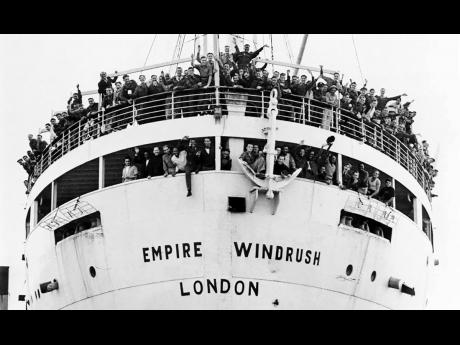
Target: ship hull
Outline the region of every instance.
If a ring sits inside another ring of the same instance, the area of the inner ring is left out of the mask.
[[[410,218],[395,210],[391,241],[371,233],[339,224],[341,209],[358,199],[357,193],[309,180],[295,179],[280,195],[278,208],[274,208],[274,201],[261,193],[250,213],[254,197],[251,182],[240,172],[211,171],[192,175],[192,197],[186,197],[185,178],[181,173],[175,177],[144,179],[105,188],[81,196],[79,202],[87,203],[100,212],[102,225],[66,238],[56,244],[53,231],[38,227],[30,234],[26,245],[28,288],[32,297],[31,309],[420,309],[425,307],[429,290],[428,284],[434,260],[431,243]],[[415,289],[415,297],[387,286],[391,277],[400,279]],[[228,196],[245,198],[245,212],[237,213],[228,211]],[[34,294],[42,282],[58,280],[59,288],[35,298]]]

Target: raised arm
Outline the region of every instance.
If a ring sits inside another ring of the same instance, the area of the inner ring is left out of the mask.
[[[201,48],[199,44],[197,48],[196,60],[200,63],[201,63],[200,58],[200,52]]]
[[[79,102],[82,103],[82,96],[81,92],[79,88],[79,84],[77,84],[77,88],[78,98]]]
[[[119,76],[114,76],[113,78],[109,77],[108,76],[108,80],[112,83],[115,83],[117,81],[118,77]],[[115,74],[119,73],[117,72],[119,71],[115,71]]]
[[[252,58],[250,59],[253,59],[258,56],[261,51],[266,47],[268,47],[268,45],[265,45],[263,46],[255,51],[256,52],[251,53],[250,57]]]
[[[196,67],[198,65],[194,63],[194,56],[195,55],[191,54],[191,65],[192,67]]]
[[[236,55],[240,53],[240,51],[236,41],[236,39],[237,38],[233,37],[233,42],[235,46]]]
[[[404,97],[408,95],[405,93],[403,93],[403,94],[391,97],[386,97],[387,102],[393,100],[395,100],[399,98],[404,96]]]

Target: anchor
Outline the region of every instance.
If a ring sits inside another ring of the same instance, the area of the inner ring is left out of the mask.
[[[254,210],[255,204],[258,198],[259,191],[266,191],[266,197],[273,200],[273,204],[272,215],[276,213],[279,202],[279,193],[297,177],[303,169],[296,169],[290,176],[276,176],[273,174],[275,157],[276,127],[276,120],[278,113],[277,103],[278,105],[277,96],[278,94],[276,89],[272,89],[270,96],[270,102],[267,111],[267,115],[269,122],[269,127],[265,127],[263,130],[264,134],[268,135],[267,139],[267,143],[264,149],[267,155],[266,158],[266,174],[260,178],[260,174],[258,174],[245,162],[242,159],[238,159],[244,173],[256,185],[250,191],[250,193],[254,193],[255,197],[250,208],[251,214]]]

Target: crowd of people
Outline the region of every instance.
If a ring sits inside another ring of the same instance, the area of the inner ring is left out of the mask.
[[[302,169],[298,177],[339,186],[342,189],[347,189],[355,191],[364,196],[377,199],[390,206],[395,196],[395,191],[389,178],[385,179],[385,186],[379,179],[380,174],[379,170],[374,170],[371,177],[362,162],[354,169],[351,163],[344,164],[341,181],[338,177],[337,164],[337,157],[329,151],[331,145],[324,151],[325,145],[318,151],[301,143],[292,150],[287,146],[276,147],[273,174],[284,178],[289,176],[298,169]],[[156,176],[173,177],[178,173],[185,173],[187,196],[192,196],[191,179],[192,172],[197,174],[201,171],[215,170],[215,151],[210,138],[205,138],[202,144],[197,143],[197,140],[186,136],[173,145],[154,146],[152,150],[142,150],[138,147],[134,148],[133,155],[125,157],[122,172],[122,183],[142,178],[151,178]],[[239,158],[249,166],[259,178],[266,179],[266,146],[262,147],[255,143],[248,143],[244,151]],[[221,170],[232,170],[232,165],[229,148],[221,148]]]
[[[122,182],[126,182],[142,178],[151,178],[157,176],[162,176],[166,177],[170,176],[175,177],[177,173],[185,173],[187,192],[187,197],[192,196],[191,179],[191,173],[197,174],[201,171],[215,170],[215,151],[210,138],[205,138],[202,145],[197,145],[196,139],[190,139],[187,135],[170,148],[170,145],[164,145],[161,151],[159,146],[153,147],[152,154],[147,150],[142,151],[137,147],[134,148],[133,158],[127,156],[124,160],[124,166],[122,172]],[[221,150],[221,170],[231,170],[232,164],[229,150],[225,148]]]
[[[285,74],[275,71],[271,77],[266,68],[267,64],[257,68],[257,56],[267,45],[251,53],[249,44],[244,44],[244,50],[240,51],[235,41],[235,52],[230,53],[230,46],[225,46],[224,51],[217,56],[210,52],[202,57],[199,45],[197,53],[191,56],[191,63],[186,72],[179,65],[174,76],[163,72],[159,75],[152,75],[148,82],[145,75],[140,75],[138,84],[127,75],[122,75],[123,83],[116,77],[108,77],[106,72],[101,72],[97,90],[103,100],[99,105],[93,98],[89,98],[87,107],[83,105],[82,94],[77,84],[77,91],[67,102],[67,111],[56,114],[39,132],[35,139],[30,133],[29,142],[30,150],[18,161],[28,173],[30,179],[24,183],[30,187],[37,177],[33,168],[47,147],[51,152],[66,144],[62,137],[68,128],[78,122],[81,130],[78,140],[85,141],[129,125],[131,119],[120,119],[110,115],[117,114],[117,110],[134,103],[138,123],[146,122],[145,108],[141,102],[136,103],[136,99],[142,98],[154,104],[158,117],[174,118],[170,97],[160,97],[160,94],[173,91],[182,98],[182,106],[188,109],[188,115],[202,115],[212,112],[205,91],[216,84],[216,78],[219,74],[219,84],[223,89],[228,88],[237,91],[243,87],[249,93],[246,110],[246,114],[259,114],[264,102],[268,102],[268,94],[273,88],[278,90],[280,118],[293,121],[299,120],[301,113],[305,111],[302,99],[308,99],[314,113],[315,107],[322,105],[320,115],[308,123],[333,131],[334,109],[340,109],[344,114],[348,114],[357,123],[348,123],[346,117],[340,120],[344,134],[366,138],[366,132],[375,125],[398,138],[409,147],[414,159],[418,158],[423,164],[430,191],[434,186],[433,179],[438,171],[433,167],[434,159],[428,155],[428,142],[419,143],[411,128],[417,113],[408,109],[412,102],[401,103],[405,94],[387,98],[384,88],[380,89],[380,94],[376,96],[374,88],[367,89],[367,79],[359,90],[356,82],[352,80],[344,84],[344,74],[335,73],[332,78],[324,75],[322,65],[317,77],[309,70],[310,78],[306,75],[291,75],[288,69]],[[327,164],[319,169],[317,178],[330,181],[330,172]],[[256,94],[261,91],[263,98],[257,98]],[[324,104],[329,105],[331,110],[324,108]],[[377,147],[377,139],[372,144]],[[257,164],[260,171],[261,160]]]
[[[299,168],[302,171],[296,177],[309,179],[330,184],[338,185],[342,189],[347,189],[355,191],[370,198],[374,198],[381,201],[390,207],[395,196],[395,191],[392,185],[392,179],[385,179],[385,186],[383,186],[379,178],[380,172],[374,169],[372,176],[369,176],[369,172],[365,170],[365,165],[361,162],[355,170],[351,163],[346,163],[343,168],[341,181],[338,177],[337,164],[337,157],[329,152],[330,144],[325,152],[324,149],[325,145],[317,152],[313,149],[305,145],[301,142],[292,152],[288,146],[276,147],[274,169],[273,173],[282,177],[288,177]],[[240,159],[243,161],[253,170],[257,177],[264,179],[266,176],[266,148],[261,148],[258,144],[248,143],[244,152],[240,155]]]

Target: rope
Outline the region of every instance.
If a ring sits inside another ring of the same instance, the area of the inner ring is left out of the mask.
[[[145,60],[143,68],[144,67],[145,67],[149,56],[151,52],[152,48],[157,37],[157,35],[156,33],[152,41],[149,51]]]
[[[354,47],[356,57],[360,73],[362,81],[363,85],[364,84],[364,80],[362,71],[358,55],[356,46],[354,38],[354,35],[350,35],[352,36],[352,39]]]

